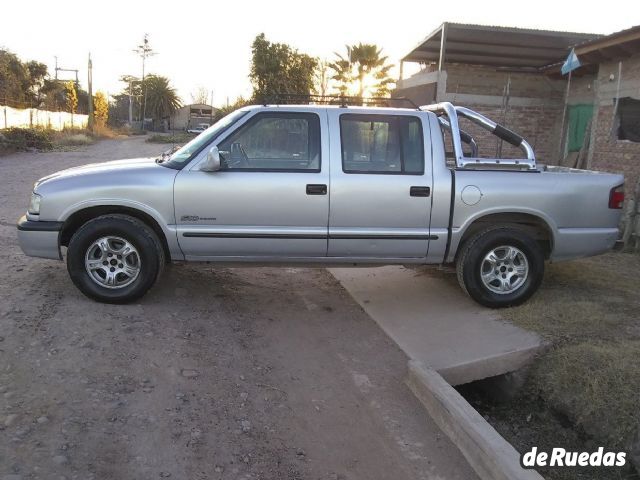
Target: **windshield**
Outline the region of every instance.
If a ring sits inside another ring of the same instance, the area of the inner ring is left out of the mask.
[[[167,161],[160,163],[164,166],[176,169],[180,169],[186,165],[191,158],[219,136],[238,120],[249,112],[246,110],[236,110],[223,118],[210,127],[186,144],[171,154]]]

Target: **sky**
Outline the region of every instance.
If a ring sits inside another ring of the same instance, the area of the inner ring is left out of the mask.
[[[320,2],[280,0],[260,1],[236,0],[232,2],[190,1],[52,1],[5,1],[1,9],[4,19],[0,23],[0,47],[11,50],[24,60],[37,60],[47,64],[53,74],[56,55],[60,67],[80,70],[80,83],[86,88],[88,53],[92,55],[94,92],[98,90],[111,94],[119,93],[125,86],[118,80],[122,74],[141,75],[141,61],[133,51],[147,33],[155,54],[147,62],[147,72],[169,77],[184,102],[191,103],[191,96],[200,86],[213,93],[213,105],[220,105],[241,95],[249,96],[252,90],[248,78],[252,40],[263,31],[270,41],[287,43],[302,52],[324,59],[334,59],[334,52],[344,52],[346,44],[377,43],[394,65],[443,21],[607,34],[640,24],[640,8],[632,1],[614,1],[610,9],[602,8],[605,2],[584,1],[540,0],[533,2],[478,0],[365,1],[327,0]],[[59,77],[64,78],[74,78],[74,73],[61,73]]]

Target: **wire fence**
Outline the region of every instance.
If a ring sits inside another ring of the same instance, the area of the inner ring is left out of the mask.
[[[88,115],[65,112],[57,112],[32,108],[16,108],[6,105],[0,105],[0,129],[4,129],[16,127],[25,128],[41,127],[56,130],[62,130],[66,128],[86,128],[88,120]]]

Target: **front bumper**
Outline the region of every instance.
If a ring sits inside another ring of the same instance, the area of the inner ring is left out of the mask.
[[[18,222],[17,226],[19,243],[22,250],[26,255],[30,256],[61,260],[62,258],[59,245],[59,237],[63,223],[51,221],[32,221],[23,216]]]

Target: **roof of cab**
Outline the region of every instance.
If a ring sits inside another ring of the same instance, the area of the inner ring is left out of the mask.
[[[291,104],[267,104],[265,105],[250,105],[242,108],[241,110],[251,111],[256,110],[275,111],[279,110],[288,111],[300,111],[317,112],[327,110],[337,110],[365,112],[370,113],[389,114],[395,111],[400,112],[417,112],[428,113],[419,109],[413,108],[387,107],[375,106],[352,106],[330,105]]]

